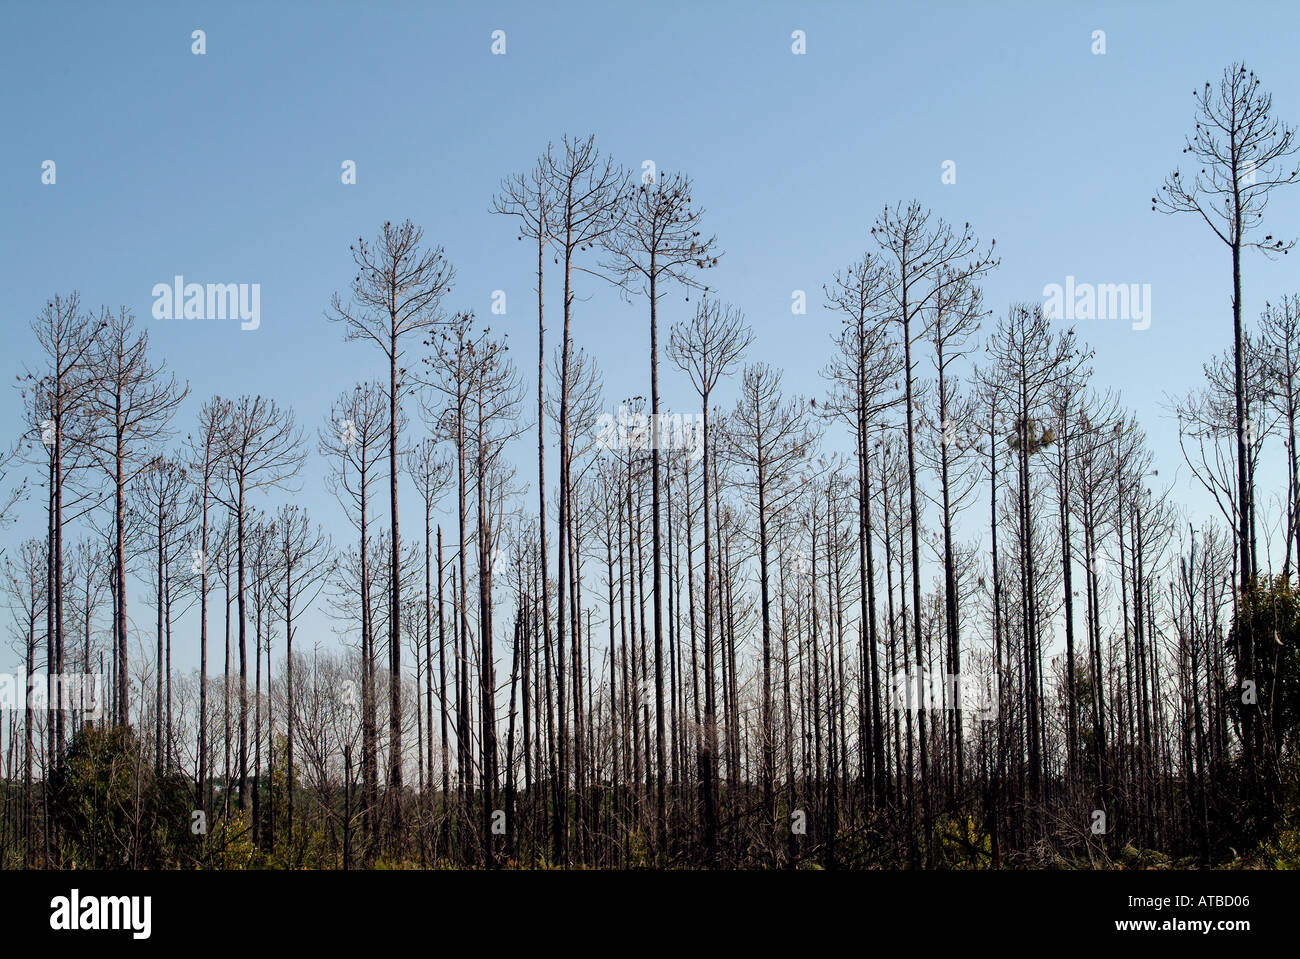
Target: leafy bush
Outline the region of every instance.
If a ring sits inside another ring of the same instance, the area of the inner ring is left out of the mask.
[[[157,777],[151,765],[146,761],[133,731],[127,725],[103,729],[89,724],[73,735],[62,761],[51,776],[51,813],[61,838],[63,857],[70,865],[87,868],[155,868],[195,861],[201,841],[190,832],[193,798],[192,787],[178,776]]]

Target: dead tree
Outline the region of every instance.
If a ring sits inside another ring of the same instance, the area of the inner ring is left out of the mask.
[[[739,486],[748,496],[756,524],[762,636],[762,663],[759,731],[762,753],[763,811],[769,829],[763,838],[766,844],[775,841],[775,751],[772,700],[772,629],[769,550],[771,542],[770,524],[790,506],[801,487],[796,471],[809,457],[817,438],[810,426],[808,402],[797,398],[784,401],[780,389],[781,375],[767,364],[752,364],[744,370],[738,403],[728,422],[726,456],[738,469]]]
[[[1259,78],[1243,64],[1233,63],[1226,68],[1216,88],[1207,81],[1194,95],[1197,104],[1195,133],[1187,139],[1183,152],[1190,155],[1200,172],[1186,179],[1175,169],[1152,200],[1152,209],[1165,213],[1196,213],[1230,250],[1232,262],[1233,356],[1237,471],[1239,582],[1244,591],[1255,573],[1249,531],[1249,497],[1241,295],[1243,250],[1255,248],[1270,256],[1289,251],[1295,244],[1269,235],[1256,239],[1270,193],[1278,186],[1295,182],[1300,173],[1300,166],[1288,168],[1287,161],[1300,149],[1295,129],[1280,122],[1273,114],[1271,94],[1261,88]]]
[[[357,620],[360,637],[359,661],[361,668],[361,772],[365,814],[364,824],[368,835],[375,831],[374,814],[378,801],[378,773],[375,684],[374,627],[371,600],[371,572],[370,491],[392,435],[387,420],[389,410],[381,385],[371,382],[343,391],[332,405],[327,422],[318,431],[318,450],[332,462],[327,484],[360,536],[356,555],[356,585],[342,583],[344,596],[339,605]],[[345,565],[336,571],[350,574]]]
[[[699,303],[692,321],[673,325],[668,351],[675,364],[687,374],[701,399],[701,444],[703,572],[704,726],[698,753],[705,835],[705,863],[716,865],[717,799],[716,776],[718,751],[713,628],[714,612],[711,538],[710,533],[710,455],[712,438],[709,433],[710,396],[721,380],[732,372],[753,340],[752,331],[745,325],[743,315],[734,308],[706,298]]]
[[[432,550],[433,540],[433,511],[451,485],[454,465],[450,458],[438,452],[439,442],[433,438],[425,438],[407,453],[407,470],[413,481],[424,508],[424,626],[425,700],[427,740],[427,767],[431,787],[434,767],[433,706],[433,583],[434,555]],[[445,730],[445,691],[440,680],[438,694],[440,698]],[[442,623],[442,609],[439,601],[438,620]],[[437,575],[441,587],[441,569]],[[440,636],[440,657],[442,653]]]
[[[1300,565],[1300,453],[1297,449],[1297,422],[1300,418],[1300,295],[1284,296],[1277,304],[1267,303],[1261,316],[1259,337],[1263,363],[1266,373],[1266,400],[1285,425],[1284,445],[1286,450],[1287,493],[1284,576],[1289,575],[1294,546],[1296,561]]]
[[[190,476],[197,489],[199,508],[199,550],[195,558],[198,566],[200,610],[200,653],[198,751],[196,795],[197,808],[206,812],[210,803],[207,722],[208,586],[211,532],[210,511],[214,503],[214,489],[222,475],[224,464],[223,456],[227,446],[226,431],[229,425],[230,409],[228,402],[215,398],[203,406],[198,416],[198,433],[189,435],[187,447]]]
[[[147,332],[135,332],[133,315],[125,308],[114,315],[104,308],[98,319],[101,329],[90,352],[90,368],[95,387],[89,402],[96,422],[91,453],[111,484],[113,504],[116,692],[115,719],[118,724],[129,724],[129,689],[126,570],[127,562],[126,493],[133,478],[151,462],[153,450],[168,437],[171,418],[190,390],[168,373],[164,364],[150,360]]]
[[[961,282],[971,283],[998,265],[992,254],[992,244],[982,253],[968,223],[958,232],[941,219],[931,225],[931,214],[914,201],[882,212],[871,232],[891,266],[891,306],[903,333],[905,403],[913,593],[913,643],[918,650],[921,644],[919,543],[920,521],[915,453],[915,414],[917,406],[914,396],[912,351],[913,328],[925,322],[926,312],[935,308],[937,300]],[[925,710],[920,712],[920,766],[927,862],[931,853],[932,837]]]
[[[242,396],[230,402],[228,428],[225,432],[225,447],[221,454],[226,465],[223,483],[214,495],[234,515],[237,568],[236,585],[238,643],[240,666],[239,695],[240,700],[239,757],[240,784],[238,806],[241,812],[246,808],[248,777],[247,619],[246,539],[251,495],[274,489],[290,489],[305,459],[302,430],[297,424],[293,412],[262,396]]]
[[[673,283],[690,290],[704,287],[697,273],[717,265],[716,237],[702,235],[703,209],[693,205],[693,186],[689,177],[680,173],[658,175],[626,190],[620,227],[602,238],[610,259],[605,265],[626,294],[641,293],[649,302],[651,403],[652,603],[655,658],[656,742],[656,837],[661,853],[667,842],[664,681],[662,667],[664,631],[662,589],[660,447],[663,442],[658,375],[658,303]]]
[[[190,481],[185,467],[177,460],[159,456],[133,480],[128,507],[132,515],[133,525],[140,539],[139,551],[150,558],[149,566],[154,576],[156,622],[155,719],[155,774],[161,776],[171,757],[164,753],[164,727],[167,726],[167,742],[171,742],[170,665],[170,624],[173,593],[172,573],[181,556],[187,557],[186,542],[198,512],[198,504],[190,494]],[[167,695],[164,701],[164,683]]]
[[[47,581],[50,594],[46,607],[46,633],[52,638],[47,651],[47,673],[61,676],[65,673],[64,584],[64,527],[94,503],[96,491],[76,487],[78,475],[91,465],[90,448],[94,423],[88,404],[97,385],[90,365],[102,323],[81,313],[79,295],[74,292],[66,298],[55,295],[32,325],[44,366],[28,374],[34,435],[39,438],[48,472]],[[61,702],[50,702],[49,735],[54,756],[62,757],[65,717]]]
[[[569,542],[567,538],[570,479],[570,466],[565,455],[569,438],[568,381],[572,344],[572,310],[576,294],[573,282],[574,269],[581,269],[582,255],[616,230],[622,214],[626,177],[624,169],[598,152],[593,135],[583,138],[564,136],[558,149],[548,148],[540,167],[554,202],[555,216],[551,232],[556,261],[563,261],[563,315],[560,389],[561,400],[558,541],[556,671],[558,677],[558,781],[562,792],[568,788],[570,762],[564,656],[568,614],[566,585]],[[567,863],[569,852],[567,802],[557,802],[553,833],[555,859]]]
[[[22,644],[24,669],[23,681],[24,691],[23,723],[24,729],[22,768],[21,824],[22,858],[25,865],[31,865],[34,860],[35,843],[33,767],[36,753],[35,714],[33,698],[25,693],[35,673],[36,651],[38,641],[37,624],[48,602],[46,579],[48,573],[47,542],[30,538],[17,551],[17,558],[10,556],[5,558],[4,592],[15,630]]]
[[[294,856],[295,771],[294,754],[297,713],[295,700],[294,657],[293,643],[296,621],[312,604],[333,568],[334,559],[329,538],[319,526],[313,529],[306,511],[295,504],[286,504],[278,510],[275,519],[275,565],[284,576],[278,591],[286,642],[286,751],[287,827],[289,835],[290,855]]]
[[[335,293],[328,317],[345,325],[348,340],[368,340],[377,345],[388,361],[389,491],[392,546],[389,606],[391,612],[389,732],[390,742],[389,783],[394,792],[391,823],[395,838],[400,835],[402,775],[400,611],[402,607],[400,586],[398,486],[399,433],[401,397],[408,392],[413,382],[402,363],[404,339],[425,334],[446,321],[440,304],[454,281],[455,272],[441,247],[422,249],[423,230],[407,220],[397,226],[387,221],[372,245],[360,237],[350,249],[358,272],[351,285],[351,303],[347,304]]]
[[[857,541],[860,590],[860,668],[863,672],[861,706],[860,736],[869,791],[877,801],[883,801],[887,780],[878,655],[876,576],[871,487],[871,459],[872,437],[885,427],[884,419],[899,405],[898,381],[903,359],[892,331],[888,292],[889,272],[881,257],[869,253],[838,274],[825,289],[828,308],[840,313],[843,325],[835,339],[839,354],[822,373],[834,386],[825,411],[847,422],[855,440],[859,512]]]
[[[559,195],[555,191],[556,183],[547,175],[554,161],[550,144],[530,173],[515,175],[503,182],[493,201],[492,212],[518,217],[520,242],[526,237],[536,244],[538,339],[537,368],[537,426],[538,436],[537,459],[538,537],[539,576],[541,592],[541,623],[547,650],[551,645],[549,562],[547,531],[545,452],[545,386],[544,257],[546,249],[555,239],[554,233],[561,219],[572,219],[572,215],[563,216],[559,207]],[[571,209],[571,201],[565,209]]]

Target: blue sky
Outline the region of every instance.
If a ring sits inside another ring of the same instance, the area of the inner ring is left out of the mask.
[[[1300,124],[1300,83],[1293,4],[1255,4],[1239,15],[1213,4],[883,3],[587,3],[452,4],[384,3],[59,4],[6,6],[0,45],[5,150],[0,151],[0,264],[4,293],[4,377],[36,359],[28,324],[52,294],[78,289],[86,305],[128,306],[149,330],[154,350],[194,391],[176,426],[190,430],[199,403],[213,394],[265,393],[293,407],[313,435],[338,391],[384,372],[382,357],[322,318],[331,296],[351,279],[348,243],[408,216],[445,248],[459,275],[446,306],[473,310],[513,338],[516,361],[531,383],[536,316],[529,250],[488,206],[501,178],[529,167],[549,139],[594,132],[601,148],[629,166],[688,171],[725,255],[709,283],[743,310],[758,336],[748,358],[783,365],[789,391],[819,395],[836,319],[822,307],[821,285],[870,246],[869,229],[883,205],[913,198],[996,243],[1003,265],[985,281],[987,305],[999,312],[1072,274],[1082,282],[1152,284],[1152,327],[1139,333],[1122,320],[1081,322],[1078,332],[1096,349],[1096,384],[1117,388],[1150,433],[1163,479],[1179,464],[1162,398],[1196,384],[1202,362],[1230,344],[1229,253],[1199,221],[1152,214],[1149,199],[1175,164],[1193,120],[1192,90],[1240,57],[1261,75],[1281,119]],[[586,280],[573,331],[603,368],[607,403],[648,390],[645,310]],[[261,284],[261,328],[243,333],[235,321],[152,320],[152,287],[178,274],[190,281]],[[1300,290],[1300,253],[1274,261],[1246,259],[1245,315],[1256,317],[1266,298]],[[346,533],[313,447],[300,500],[336,534]],[[1275,194],[1265,225],[1280,236],[1300,235],[1300,188]],[[664,364],[665,403],[694,407],[688,382]],[[40,527],[38,502],[3,537],[8,548]],[[18,394],[0,391],[0,421],[20,430]],[[664,306],[664,328],[693,309],[674,294]],[[488,316],[494,289],[508,292],[507,316]],[[791,315],[791,292],[808,291],[808,315]],[[491,55],[491,32],[506,31],[507,55]],[[57,162],[57,184],[41,184],[42,161]],[[356,161],[357,184],[340,183],[342,161]],[[792,30],[806,31],[806,55],[791,54]],[[194,29],[206,31],[206,54],[190,53]],[[1106,54],[1091,53],[1093,30],[1106,31]],[[946,160],[956,163],[956,184],[940,182]],[[183,642],[180,666],[197,659]]]

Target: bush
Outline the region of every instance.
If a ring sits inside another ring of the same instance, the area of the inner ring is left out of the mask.
[[[197,858],[200,842],[190,831],[193,790],[180,776],[155,776],[152,766],[146,761],[133,731],[128,725],[104,729],[89,724],[73,735],[62,761],[51,776],[51,812],[65,863],[78,868],[153,868],[189,864]]]

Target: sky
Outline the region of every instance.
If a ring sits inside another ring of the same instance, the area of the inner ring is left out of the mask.
[[[836,318],[824,308],[821,286],[873,245],[868,231],[884,205],[915,199],[995,245],[1002,265],[984,280],[986,304],[1000,315],[1015,301],[1041,301],[1047,283],[1150,283],[1151,327],[1135,331],[1127,320],[1079,321],[1075,329],[1095,351],[1095,385],[1117,389],[1150,435],[1157,466],[1186,502],[1209,509],[1185,480],[1165,399],[1198,384],[1202,363],[1231,344],[1230,253],[1200,221],[1152,213],[1149,203],[1193,128],[1193,90],[1242,57],[1260,75],[1281,119],[1300,124],[1296,5],[1260,3],[1237,15],[1209,3],[705,3],[65,3],[6,5],[1,13],[0,279],[5,293],[0,374],[9,382],[37,359],[29,324],[53,295],[78,290],[85,305],[132,309],[159,357],[193,390],[175,425],[182,436],[210,395],[264,394],[292,407],[313,437],[340,390],[386,373],[382,355],[324,319],[333,292],[346,292],[353,273],[348,245],[390,220],[413,219],[446,252],[458,275],[445,307],[472,310],[510,339],[530,397],[536,394],[534,252],[489,205],[503,177],[528,169],[550,141],[594,132],[599,148],[629,167],[688,172],[724,255],[708,281],[719,297],[741,308],[758,337],[747,358],[783,367],[787,392],[821,396]],[[606,405],[649,390],[645,309],[586,279],[574,315],[575,343],[593,353],[604,375]],[[260,327],[242,331],[237,320],[153,319],[153,287],[180,274],[189,282],[260,284]],[[1300,289],[1300,252],[1272,262],[1255,253],[1245,259],[1244,315],[1256,318],[1265,301]],[[314,445],[296,500],[340,540],[349,534]],[[1264,232],[1300,236],[1300,187],[1274,194]],[[694,408],[690,384],[665,362],[660,374],[665,406]],[[0,537],[6,552],[42,528],[36,499]],[[23,430],[18,390],[0,390],[0,419],[14,438]],[[694,311],[677,291],[662,306],[663,329]],[[197,643],[180,642],[173,658],[181,669],[197,664]],[[559,297],[549,302],[548,343],[558,342]],[[516,455],[525,481],[535,441],[523,438]],[[326,620],[315,621],[306,642],[333,643]],[[406,529],[414,533],[415,491],[404,484]],[[506,315],[490,315],[494,290],[506,291]],[[808,294],[807,314],[791,313],[794,290]],[[355,162],[355,184],[340,182],[343,162]],[[148,633],[142,589],[133,614]],[[505,54],[491,52],[496,30],[505,31]],[[55,183],[41,182],[46,160],[55,161]],[[205,53],[193,53],[193,31],[203,30]]]

